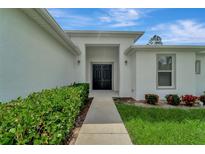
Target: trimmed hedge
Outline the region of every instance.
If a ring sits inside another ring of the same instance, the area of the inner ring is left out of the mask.
[[[175,105],[176,105],[176,106],[180,104],[181,101],[179,96],[176,94],[168,94],[170,95],[166,95],[165,97],[168,103],[168,104]]]
[[[150,104],[155,105],[159,102],[159,96],[155,94],[145,94],[145,97],[146,103]]]
[[[76,84],[69,86],[60,87],[60,88],[42,90],[41,92],[34,92],[24,99],[19,98],[8,103],[0,104],[0,144],[62,144],[63,141],[69,133],[73,126],[76,118],[79,113],[81,108],[84,104],[88,98],[89,89],[89,85],[85,83],[81,84]]]
[[[203,96],[202,94],[199,98],[200,101],[204,103],[202,104],[205,105],[205,93]]]

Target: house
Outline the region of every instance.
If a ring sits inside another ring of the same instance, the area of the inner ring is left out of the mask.
[[[144,94],[149,93],[154,93],[159,95],[162,100],[166,94],[186,94],[201,95],[205,89],[205,46],[162,45],[136,45],[138,39],[145,33],[138,31],[77,31],[62,30],[61,28],[52,17],[45,9],[0,9],[0,85],[0,101],[6,101],[17,98],[19,96],[24,97],[34,91],[38,91],[45,88],[51,88],[70,84],[74,82],[90,82],[90,90],[110,90],[117,91],[120,97],[132,97],[139,100],[144,99]]]

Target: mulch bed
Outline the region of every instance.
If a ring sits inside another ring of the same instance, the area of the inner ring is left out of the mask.
[[[84,121],[86,117],[88,111],[92,102],[93,98],[94,97],[90,97],[88,100],[88,102],[86,104],[81,110],[77,118],[76,119],[74,126],[74,127],[71,131],[69,135],[67,137],[64,143],[66,145],[74,145],[79,134],[80,128],[81,128]]]
[[[113,99],[115,103],[122,103],[130,105],[140,106],[145,107],[154,107],[169,108],[181,108],[185,109],[196,108],[205,108],[205,106],[200,106],[202,107],[196,106],[186,106],[186,105],[181,103],[181,104],[176,106],[168,104],[164,101],[159,101],[159,103],[155,105],[152,105],[145,102],[147,101],[143,100],[136,100],[131,97],[114,97]]]

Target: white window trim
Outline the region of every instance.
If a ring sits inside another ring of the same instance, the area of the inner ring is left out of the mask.
[[[156,85],[157,89],[176,89],[176,54],[157,54],[156,57]],[[172,70],[158,70],[158,61],[160,56],[172,56]],[[171,86],[159,86],[158,83],[158,72],[171,72],[172,76]]]

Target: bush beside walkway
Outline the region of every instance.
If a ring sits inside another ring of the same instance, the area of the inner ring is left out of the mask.
[[[24,99],[19,98],[10,102],[0,105],[0,144],[61,144],[70,131],[73,127],[76,118],[79,113],[81,108],[84,104],[88,98],[89,88],[89,84],[73,84],[75,85],[61,87],[59,88],[42,90],[41,92],[34,92]]]

